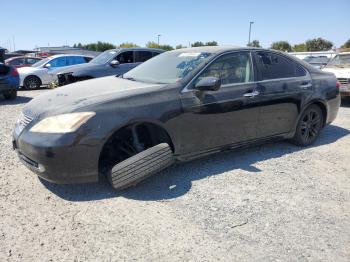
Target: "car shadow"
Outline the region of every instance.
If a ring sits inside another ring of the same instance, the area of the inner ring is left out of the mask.
[[[17,96],[17,98],[13,100],[6,100],[1,94],[0,97],[0,106],[3,105],[14,105],[23,104],[27,103],[33,99],[31,97],[23,96]]]
[[[350,97],[345,97],[347,98],[342,98],[341,103],[341,107],[350,107]]]
[[[116,197],[124,197],[130,199],[144,201],[159,201],[172,199],[183,195],[190,191],[193,181],[200,180],[209,177],[219,175],[225,172],[237,169],[245,170],[250,172],[254,175],[262,171],[254,166],[255,163],[269,159],[278,158],[305,149],[283,141],[249,148],[241,150],[236,150],[219,153],[171,167],[147,179],[136,186],[120,192],[113,190],[105,179],[96,184],[59,185],[50,183],[44,180],[40,179],[43,185],[52,192],[61,198],[70,201],[87,201],[98,200]],[[349,130],[334,125],[330,125],[325,128],[317,141],[310,147],[316,147],[332,143],[350,134]]]

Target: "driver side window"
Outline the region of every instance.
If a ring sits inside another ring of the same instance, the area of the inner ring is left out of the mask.
[[[129,63],[134,63],[134,55],[133,57],[134,52],[132,51],[127,51],[122,53],[118,55],[117,54],[116,60],[118,60],[120,64]]]
[[[216,77],[221,79],[222,86],[223,85],[252,82],[253,80],[253,74],[250,56],[249,52],[239,52],[231,54],[225,55],[219,58],[206,68],[199,77],[196,82],[200,81],[204,77]]]
[[[51,65],[51,68],[58,67],[62,67],[67,65],[66,62],[66,57],[61,57],[54,59],[47,63]]]

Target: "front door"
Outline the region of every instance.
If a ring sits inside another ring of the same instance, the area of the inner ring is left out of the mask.
[[[181,94],[181,99],[184,113],[181,117],[182,129],[181,154],[189,153],[192,151],[199,152],[217,148],[254,139],[256,138],[257,126],[259,111],[258,105],[250,95],[255,91],[256,87],[254,80],[253,66],[250,52],[246,51],[240,51],[222,55],[204,69]],[[221,88],[217,91],[199,91],[192,88],[201,78],[211,76],[220,78],[222,83]]]

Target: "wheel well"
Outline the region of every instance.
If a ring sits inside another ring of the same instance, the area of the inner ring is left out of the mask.
[[[327,119],[327,110],[326,106],[321,102],[317,101],[312,104],[314,104],[318,106],[322,111],[323,117],[323,126],[325,126]]]
[[[100,154],[99,161],[99,174],[104,175],[109,172],[114,165],[146,149],[161,143],[168,143],[174,153],[174,146],[170,137],[166,130],[158,125],[151,123],[140,122],[128,125],[118,130],[111,135],[103,147]]]
[[[40,81],[40,85],[42,85],[42,81],[41,81],[40,77],[39,77],[35,75],[28,75],[30,76],[26,76],[23,82],[23,85],[27,79],[31,77],[36,78]]]

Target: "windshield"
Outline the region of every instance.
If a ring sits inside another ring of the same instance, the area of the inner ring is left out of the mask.
[[[196,68],[211,55],[211,53],[205,52],[195,52],[191,53],[189,52],[174,51],[161,54],[149,60],[135,68],[123,75],[124,78],[128,78],[136,81],[153,83],[168,84],[175,83],[183,78]]]
[[[39,67],[43,65],[49,61],[50,61],[50,58],[46,58],[32,65],[32,67]]]
[[[350,66],[350,54],[345,54],[347,55],[337,55],[328,63],[326,67],[339,67]]]
[[[309,63],[326,63],[330,60],[325,56],[310,56],[303,59],[303,60]]]
[[[113,58],[114,58],[117,53],[116,51],[111,50],[107,50],[96,57],[90,61],[90,63],[99,64],[105,64]]]

